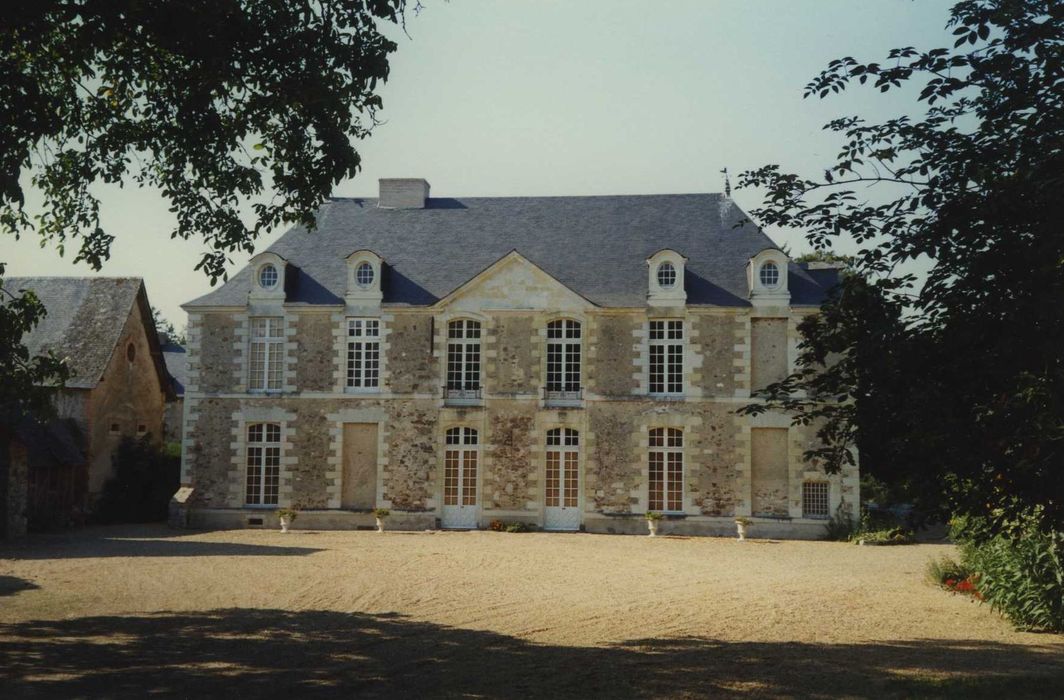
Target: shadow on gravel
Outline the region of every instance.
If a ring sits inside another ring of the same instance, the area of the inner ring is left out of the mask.
[[[40,587],[33,582],[17,577],[0,575],[0,597],[10,596],[26,590],[38,589]]]
[[[311,554],[323,550],[314,547],[265,545],[223,542],[196,541],[183,538],[203,531],[174,530],[160,524],[101,526],[61,533],[31,535],[15,542],[0,545],[0,558],[30,560],[70,559],[108,557],[181,557],[220,556],[298,556]]]
[[[622,645],[594,648],[535,644],[495,633],[446,627],[411,620],[396,614],[372,615],[317,611],[226,609],[195,613],[98,617],[0,625],[0,697],[142,697],[146,695],[193,697],[389,697],[457,696],[486,698],[569,697],[643,698],[760,695],[810,697],[1044,697],[1064,694],[1064,663],[1059,646],[1023,647],[976,641],[917,640],[884,644],[737,643],[698,638],[632,640]]]

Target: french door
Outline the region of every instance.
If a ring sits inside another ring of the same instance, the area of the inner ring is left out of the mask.
[[[444,463],[443,501],[442,524],[443,528],[464,529],[475,529],[478,525],[478,474],[479,450],[477,430],[470,428],[452,428],[447,430]]]
[[[580,526],[579,487],[580,482],[579,461],[579,434],[577,430],[557,428],[547,431],[547,438],[545,492],[545,529],[554,530],[578,530]]]

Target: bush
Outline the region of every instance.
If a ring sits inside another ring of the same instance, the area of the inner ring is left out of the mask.
[[[106,484],[96,508],[97,519],[104,523],[135,523],[163,521],[167,518],[169,501],[180,485],[180,454],[165,446],[159,446],[153,443],[149,434],[139,439],[126,437],[122,439],[112,457],[114,475]]]
[[[505,531],[509,533],[520,533],[531,532],[536,529],[534,525],[522,522],[515,522],[505,525]]]
[[[834,515],[828,521],[825,526],[826,532],[826,539],[830,541],[841,541],[839,542],[851,541],[858,528],[856,523],[851,515],[848,511],[844,511],[841,503],[839,508]]]
[[[1023,630],[1064,632],[1064,532],[1040,532],[1032,521],[1020,524],[1011,534],[984,538],[979,535],[987,530],[982,523],[970,520],[962,521],[955,527],[954,536],[962,545],[962,564],[975,573],[974,582],[979,593],[992,607],[1005,615],[1018,627]]]
[[[972,572],[963,565],[950,557],[944,556],[938,559],[933,559],[928,562],[925,572],[929,581],[936,585],[949,587],[948,581],[966,581],[972,576]]]
[[[500,532],[505,531],[507,525],[502,521],[497,519],[493,519],[489,524],[489,528],[491,531]]]

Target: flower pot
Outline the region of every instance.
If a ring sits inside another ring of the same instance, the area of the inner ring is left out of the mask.
[[[280,519],[280,524],[282,533],[286,533],[289,532],[290,522],[289,518],[282,516]]]
[[[647,521],[649,532],[649,536],[653,537],[657,535],[659,522],[655,520],[649,520]]]
[[[384,532],[384,520],[380,518],[376,518],[376,524],[377,530],[380,534]]]
[[[740,523],[736,523],[737,527],[738,539],[743,542],[746,538],[747,532],[747,524],[739,522]]]

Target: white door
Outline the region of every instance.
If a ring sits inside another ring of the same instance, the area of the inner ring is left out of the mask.
[[[550,429],[547,434],[545,493],[545,517],[544,528],[550,530],[578,530],[580,526],[579,487],[579,435],[577,430],[567,429]]]
[[[478,525],[477,486],[478,456],[477,431],[470,428],[452,428],[447,431],[444,472],[442,526],[451,529],[475,529]]]

